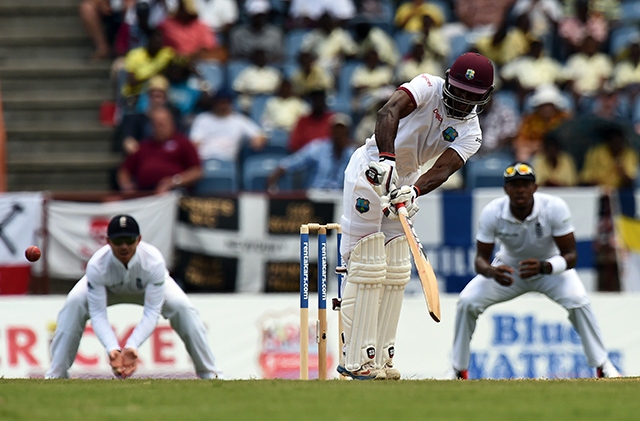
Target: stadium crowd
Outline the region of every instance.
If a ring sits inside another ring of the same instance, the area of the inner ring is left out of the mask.
[[[637,179],[640,128],[640,9],[637,2],[620,0],[362,0],[83,0],[79,13],[96,48],[91,60],[112,60],[115,110],[114,150],[123,152],[123,161],[147,161],[161,187],[190,187],[195,194],[245,190],[304,189],[309,187],[317,165],[273,178],[283,158],[319,141],[331,142],[334,113],[349,117],[349,139],[356,147],[374,132],[375,113],[397,86],[424,72],[442,77],[459,54],[476,50],[493,61],[496,72],[496,90],[491,103],[480,116],[484,144],[462,173],[444,187],[465,188],[501,185],[500,169],[513,160],[531,161],[538,170],[540,186],[600,185],[614,189],[634,187]],[[201,181],[186,185],[176,166],[163,165],[177,142],[165,142],[162,150],[140,146],[154,139],[153,109],[166,107],[176,130],[194,143],[203,169]],[[136,188],[150,190],[157,188],[148,177]],[[135,190],[135,176],[117,189]]]

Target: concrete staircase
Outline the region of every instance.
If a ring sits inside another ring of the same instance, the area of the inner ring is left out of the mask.
[[[37,191],[68,192],[87,191],[100,192],[111,190],[109,174],[121,161],[120,155],[111,152],[111,140],[113,129],[99,124],[99,105],[113,96],[109,75],[111,62],[90,63],[88,59],[93,49],[91,43],[85,34],[78,13],[79,0],[1,0],[0,5],[0,81],[7,134],[8,191]]]

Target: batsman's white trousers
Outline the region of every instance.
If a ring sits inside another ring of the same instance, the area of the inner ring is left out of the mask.
[[[206,329],[197,312],[184,292],[170,277],[165,283],[165,294],[162,315],[169,320],[172,327],[180,337],[193,361],[196,373],[200,378],[207,379],[216,378],[220,373],[216,365],[214,356],[207,342]],[[46,378],[69,378],[68,371],[75,359],[86,323],[89,319],[89,313],[87,297],[88,289],[85,275],[74,287],[69,293],[63,307],[58,315],[56,332],[51,344],[52,363],[50,368],[45,375]],[[119,295],[108,293],[108,305],[126,303],[143,305],[144,294],[134,295]]]
[[[376,232],[383,232],[385,236],[385,242],[404,234],[399,220],[392,220],[383,216],[380,198],[366,178],[365,171],[371,159],[364,145],[354,152],[345,171],[343,194],[343,214],[341,218],[341,228],[343,233],[340,250],[344,261],[348,261],[349,255],[358,241],[366,236]],[[411,185],[418,179],[420,172],[418,171],[398,179],[398,186]]]
[[[514,282],[511,286],[502,286],[493,279],[478,275],[471,280],[460,294],[456,312],[452,366],[458,370],[464,370],[468,368],[470,357],[470,342],[475,329],[478,316],[484,312],[488,307],[497,303],[508,301],[527,292],[537,292],[542,293],[568,310],[570,321],[580,336],[588,364],[593,367],[601,366],[607,359],[607,353],[602,340],[602,336],[585,289],[574,268],[557,275],[545,275],[533,280],[522,279],[515,275]],[[492,265],[497,266],[496,261]]]

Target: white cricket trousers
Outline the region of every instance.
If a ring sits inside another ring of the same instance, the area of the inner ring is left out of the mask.
[[[455,369],[464,370],[468,368],[470,357],[470,342],[476,326],[477,318],[489,307],[497,303],[508,301],[527,292],[538,292],[545,295],[568,310],[569,314],[568,318],[580,336],[583,347],[589,366],[596,367],[601,366],[607,359],[607,353],[602,340],[602,336],[583,284],[574,268],[557,275],[545,275],[531,281],[514,276],[514,283],[508,287],[500,285],[493,279],[478,275],[471,280],[460,294],[457,306],[455,324],[452,364]]]
[[[205,379],[216,378],[220,373],[216,365],[214,356],[207,342],[206,329],[197,312],[184,292],[170,277],[165,283],[165,295],[161,315],[169,320],[171,326],[181,338],[193,362],[198,377]],[[51,366],[45,375],[46,378],[69,378],[68,371],[75,359],[86,323],[89,319],[89,313],[87,295],[88,289],[85,275],[74,287],[69,293],[65,303],[58,315],[56,332],[51,344]],[[117,295],[108,293],[108,305],[126,303],[143,305],[144,295]]]

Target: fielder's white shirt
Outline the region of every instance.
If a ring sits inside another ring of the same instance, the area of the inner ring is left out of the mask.
[[[141,240],[134,255],[126,267],[114,255],[109,245],[103,246],[92,256],[87,265],[86,275],[88,284],[88,304],[91,321],[94,332],[108,352],[115,349],[121,348],[107,318],[107,292],[114,294],[144,294],[144,303],[143,316],[127,341],[126,346],[137,349],[152,333],[155,327],[163,305],[165,284],[169,276],[163,256],[157,248]]]
[[[424,164],[432,158],[439,156],[448,148],[454,149],[465,163],[480,148],[482,140],[482,134],[477,116],[468,120],[460,120],[448,117],[446,111],[442,94],[444,82],[443,78],[425,73],[417,76],[409,82],[403,84],[398,88],[408,93],[417,107],[412,113],[400,120],[395,142],[396,168],[400,177],[404,177],[419,170],[420,166]],[[374,135],[366,141],[364,147],[371,161],[378,161],[378,150]]]
[[[546,260],[561,253],[552,238],[565,235],[574,231],[568,206],[565,201],[557,197],[537,192],[534,195],[534,204],[531,214],[523,221],[516,219],[510,211],[508,196],[495,199],[482,210],[479,218],[478,229],[476,240],[483,243],[492,244],[499,243],[499,248],[495,259],[514,268],[518,268],[518,262],[527,258],[535,258],[541,260]]]

